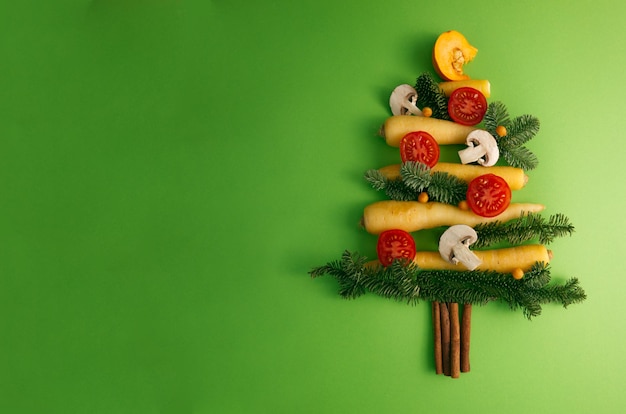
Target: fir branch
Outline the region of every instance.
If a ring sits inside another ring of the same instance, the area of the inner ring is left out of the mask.
[[[448,204],[457,205],[463,200],[465,200],[468,186],[466,182],[457,177],[444,172],[434,172],[431,177],[432,177],[430,186],[428,188],[429,199],[435,201]]]
[[[508,129],[510,126],[510,121],[508,111],[506,107],[502,102],[498,101],[494,101],[488,105],[488,108],[483,119],[483,123],[486,129],[494,135],[497,136],[495,132],[496,128],[501,125],[506,127]]]
[[[526,318],[530,319],[541,314],[543,304],[552,303],[559,303],[565,307],[586,300],[586,294],[575,277],[562,284],[550,284],[549,265],[537,262],[522,280],[514,280],[511,275],[490,271],[421,270],[413,263],[408,263],[398,260],[388,267],[369,265],[367,259],[359,254],[345,251],[340,260],[313,269],[309,272],[312,277],[327,275],[335,277],[339,281],[341,297],[353,299],[368,291],[384,297],[413,304],[421,300],[473,304],[482,304],[496,300],[508,303],[511,310],[521,310]]]
[[[450,120],[450,117],[448,113],[448,102],[449,98],[445,95],[439,86],[438,83],[430,73],[426,72],[416,78],[415,89],[417,93],[417,104],[419,108],[428,107],[432,109],[432,117],[441,119]]]
[[[413,189],[408,186],[400,179],[395,179],[393,180],[388,180],[385,189],[385,193],[389,199],[401,201],[411,201],[416,200],[419,193],[416,193]]]
[[[400,166],[400,179],[389,179],[377,169],[368,170],[365,174],[365,179],[378,191],[384,190],[387,196],[392,200],[407,201],[416,200],[420,192],[427,191],[430,200],[450,204],[457,205],[461,200],[465,199],[467,190],[467,183],[455,176],[442,172],[437,172],[431,173],[431,169],[425,164],[411,161],[407,161]]]
[[[400,179],[389,179],[377,169],[369,169],[364,175],[365,178],[375,190],[380,191],[384,190],[386,195],[392,200],[407,201],[416,200],[417,196],[414,190],[409,187]]]
[[[375,190],[380,191],[384,189],[387,185],[389,180],[377,169],[370,169],[365,172],[364,177],[371,185]]]
[[[444,172],[432,172],[428,166],[422,163],[409,161],[402,164],[400,172],[403,181],[408,187],[413,189],[418,193],[425,190],[428,194],[430,200],[455,205],[466,198],[467,187],[467,183],[457,177]]]
[[[364,177],[376,191],[385,191],[386,195],[391,199],[405,201],[414,200],[416,196],[413,191],[409,188],[400,180],[395,179],[391,180],[389,179],[377,169],[369,169],[364,175]]]
[[[500,148],[500,153],[509,165],[513,167],[520,168],[525,171],[529,171],[537,167],[538,163],[538,160],[535,154],[533,153],[524,146],[520,147],[508,147],[505,145]]]
[[[402,180],[407,186],[417,193],[422,191],[431,185],[431,176],[430,169],[426,164],[412,161],[407,161],[400,166],[400,173]]]
[[[535,213],[525,214],[518,218],[507,222],[495,221],[476,225],[474,228],[478,235],[478,240],[473,244],[474,248],[479,248],[489,246],[501,242],[505,242],[516,245],[532,240],[537,240],[542,244],[550,244],[555,238],[570,235],[574,232],[574,226],[570,223],[568,218],[562,214],[555,214],[550,216],[547,220],[539,214]]]
[[[526,114],[513,119],[509,126],[507,126],[507,136],[500,138],[500,142],[504,144],[505,143],[507,148],[518,147],[524,144],[530,140],[539,132],[540,124],[539,119],[531,115]]]
[[[535,154],[522,145],[530,140],[538,133],[540,125],[539,121],[536,117],[529,115],[522,115],[511,120],[506,107],[502,102],[497,101],[490,104],[484,117],[483,122],[486,130],[492,134],[498,143],[500,154],[509,165],[528,171],[534,169],[538,164],[538,160]],[[500,137],[496,132],[496,128],[501,125],[506,128],[507,133],[504,137]]]

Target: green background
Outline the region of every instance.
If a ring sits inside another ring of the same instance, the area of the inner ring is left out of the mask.
[[[624,117],[626,32],[622,29],[626,6],[617,0],[577,1],[350,1],[25,0],[0,4],[0,413],[476,413],[618,413],[626,409],[624,303]],[[472,334],[472,371],[455,380],[434,374],[429,303],[410,306],[370,295],[349,302],[339,297],[334,279],[310,279],[308,270],[338,258],[345,248],[373,256],[375,239],[357,226],[363,206],[381,197],[361,178],[365,170],[397,162],[397,152],[375,137],[378,127],[389,114],[388,98],[392,89],[431,69],[430,52],[438,33],[452,29],[460,30],[480,52],[465,70],[471,77],[491,80],[493,100],[503,100],[513,116],[531,113],[542,121],[541,131],[529,145],[541,160],[528,185],[514,199],[544,203],[548,214],[565,213],[577,228],[573,236],[554,241],[553,279],[579,278],[588,295],[587,301],[567,308],[546,304],[542,315],[530,321],[500,302],[474,308]]]

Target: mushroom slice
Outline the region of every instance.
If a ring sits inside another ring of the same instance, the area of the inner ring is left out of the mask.
[[[499,158],[499,151],[497,142],[491,134],[485,130],[478,129],[469,133],[466,139],[466,143],[468,147],[458,152],[462,164],[467,164],[475,162],[486,167],[495,165]]]
[[[469,270],[475,270],[482,262],[468,247],[479,239],[477,234],[473,228],[469,226],[460,224],[449,227],[442,235],[439,242],[439,251],[443,259],[450,263],[456,265],[460,263]]]
[[[393,115],[422,115],[422,111],[417,106],[417,92],[411,85],[403,84],[395,88],[390,97],[389,104]]]

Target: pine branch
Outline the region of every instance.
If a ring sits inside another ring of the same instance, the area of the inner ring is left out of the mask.
[[[550,276],[547,264],[537,262],[522,280],[514,280],[511,275],[490,271],[476,271],[426,270],[419,269],[415,264],[397,260],[389,267],[368,265],[367,259],[359,254],[345,251],[340,260],[313,269],[309,272],[312,277],[327,275],[335,277],[339,281],[341,297],[353,299],[369,291],[384,297],[413,304],[421,300],[473,304],[482,304],[496,300],[508,303],[511,310],[521,310],[526,318],[530,319],[541,314],[543,304],[552,303],[559,303],[565,307],[571,304],[585,301],[586,294],[575,277],[562,284],[550,284]]]
[[[431,184],[432,179],[429,167],[425,164],[419,162],[407,161],[400,166],[400,174],[403,182],[416,193],[418,193],[429,187]]]
[[[501,101],[495,101],[489,104],[487,111],[483,119],[483,122],[486,130],[497,136],[495,132],[496,128],[501,125],[506,127],[508,129],[510,126],[510,121],[508,111],[506,107]]]
[[[387,185],[389,180],[377,169],[370,169],[365,172],[364,177],[371,185],[375,190],[380,191],[384,189]]]
[[[444,172],[436,172],[432,174],[431,184],[428,188],[429,199],[435,201],[448,204],[457,205],[463,200],[465,200],[468,186],[466,182],[457,177]]]
[[[393,200],[404,201],[412,201],[416,200],[419,193],[416,193],[413,189],[406,185],[404,181],[400,179],[396,179],[394,180],[388,180],[385,189],[385,193],[389,199]]]
[[[529,171],[537,167],[538,163],[538,160],[535,154],[533,153],[525,147],[510,147],[504,146],[500,148],[500,153],[509,165],[513,167],[520,168],[525,171]]]
[[[441,119],[450,120],[450,117],[448,113],[448,97],[443,92],[436,81],[430,73],[425,72],[419,76],[416,80],[415,88],[417,93],[417,104],[419,108],[428,107],[432,109],[432,117]]]
[[[378,191],[384,190],[386,194],[390,199],[404,201],[416,200],[420,192],[425,191],[429,193],[429,200],[456,205],[466,197],[467,187],[467,183],[455,176],[442,172],[437,172],[431,173],[431,169],[423,163],[409,161],[402,164],[400,168],[401,179],[389,179],[382,174],[379,170],[368,170],[365,174],[365,179]]]
[[[574,232],[574,226],[570,223],[568,218],[562,214],[557,214],[550,216],[547,220],[539,214],[533,213],[523,215],[519,218],[506,222],[497,221],[479,224],[474,228],[478,235],[478,240],[473,244],[474,248],[480,248],[502,242],[506,242],[515,245],[523,243],[530,240],[537,240],[542,244],[550,244],[555,238],[570,235]]]
[[[400,179],[389,179],[377,169],[369,169],[364,176],[365,178],[375,190],[380,191],[384,190],[386,195],[392,200],[405,201],[417,200],[417,193],[409,187]]]
[[[506,107],[502,102],[497,101],[489,105],[483,121],[486,130],[492,134],[498,143],[500,154],[509,165],[528,171],[534,169],[538,164],[538,160],[535,154],[522,145],[533,138],[538,133],[540,125],[539,121],[536,117],[529,115],[522,115],[511,120]],[[496,128],[501,125],[506,128],[507,133],[504,137],[500,137],[496,132]]]
[[[505,143],[507,148],[518,147],[524,144],[533,138],[539,131],[540,127],[540,123],[538,119],[531,115],[523,115],[513,119],[513,120],[507,128],[507,136],[500,138],[500,142]]]

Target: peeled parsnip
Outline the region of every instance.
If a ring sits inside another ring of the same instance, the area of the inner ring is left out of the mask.
[[[478,165],[439,162],[435,166],[431,168],[431,172],[444,172],[457,177],[464,181],[469,182],[473,179],[483,174],[490,173],[500,176],[504,179],[512,190],[518,190],[524,187],[528,181],[528,177],[522,169],[508,166],[500,166],[486,167]],[[401,164],[394,164],[378,169],[387,179],[396,179],[400,178],[400,170]]]
[[[530,270],[533,265],[537,262],[543,262],[547,264],[551,259],[551,252],[543,245],[535,244],[498,249],[486,250],[471,250],[482,262],[475,270],[490,270],[505,273],[511,273],[518,268],[525,272]],[[468,270],[461,264],[455,265],[444,260],[438,252],[424,251],[419,251],[416,255],[413,261],[420,269],[434,270],[438,269],[445,270]]]
[[[480,216],[469,210],[464,210],[452,205],[435,202],[422,203],[417,201],[382,200],[371,204],[365,207],[362,219],[362,225],[369,234],[379,234],[385,230],[400,229],[409,232],[414,232],[419,230],[459,224],[465,224],[473,228],[476,224],[498,221],[505,222],[529,213],[541,212],[546,207],[540,204],[526,203],[511,203],[504,212],[497,216],[489,218]]]
[[[469,79],[467,80],[452,81],[440,82],[438,85],[443,92],[446,96],[450,96],[453,91],[459,88],[464,87],[470,87],[479,90],[486,98],[490,98],[490,82],[487,80],[483,80]]]
[[[397,115],[387,118],[380,131],[380,135],[385,138],[387,144],[393,147],[399,147],[401,139],[409,132],[420,131],[424,131],[432,135],[439,145],[458,144],[465,144],[466,140],[468,134],[476,129],[474,126],[467,126],[451,121],[429,117],[406,115]]]

